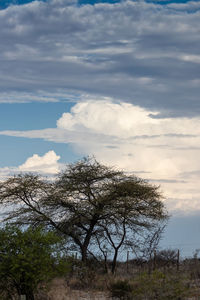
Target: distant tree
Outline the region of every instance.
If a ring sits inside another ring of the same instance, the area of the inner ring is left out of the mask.
[[[66,271],[67,264],[62,262],[56,251],[56,249],[60,240],[53,232],[45,232],[42,228],[30,229],[23,231],[16,227],[8,225],[6,227],[0,229],[0,290],[7,293],[7,299],[13,299],[12,296],[17,294],[20,295],[26,295],[26,300],[34,300],[34,293],[37,289],[39,283],[51,279],[56,275]]]
[[[150,184],[143,180],[134,176],[130,176],[125,173],[103,165],[91,158],[86,158],[73,164],[69,164],[64,171],[59,174],[58,179],[53,182],[49,182],[35,175],[27,174],[9,178],[0,185],[0,202],[6,204],[12,204],[14,209],[7,213],[8,215],[7,220],[15,221],[19,224],[32,224],[36,225],[41,223],[54,228],[70,238],[71,244],[80,250],[82,261],[86,261],[88,253],[90,252],[92,244],[96,242],[96,236],[106,238],[109,243],[113,245],[114,255],[117,258],[119,247],[127,241],[132,232],[145,229],[150,230],[155,222],[159,222],[167,218],[167,216],[158,187]],[[117,238],[120,244],[114,246],[113,242],[117,244]]]
[[[168,266],[177,264],[178,254],[178,249],[162,249],[164,250],[157,251],[156,256],[156,261],[157,265],[161,266],[165,266],[170,267]]]
[[[141,259],[145,261],[151,261],[151,260],[155,254],[155,251],[158,252],[159,243],[162,237],[164,231],[167,224],[168,219],[166,219],[161,222],[156,222],[152,225],[151,230],[148,230],[144,232],[140,233],[143,236],[138,235],[138,241],[137,245],[134,250],[135,250],[136,257]]]

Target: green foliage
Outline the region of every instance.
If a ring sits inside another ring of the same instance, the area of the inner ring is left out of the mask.
[[[41,228],[32,229],[30,228],[23,231],[16,227],[8,225],[0,230],[0,277],[1,287],[4,291],[6,290],[11,294],[15,293],[27,295],[27,299],[34,299],[33,292],[37,289],[39,282],[48,281],[58,274],[62,274],[69,269],[69,265],[61,259],[58,253],[58,248],[61,242],[60,238],[52,232],[46,232]]]

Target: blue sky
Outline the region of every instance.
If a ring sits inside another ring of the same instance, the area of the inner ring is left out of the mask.
[[[3,8],[7,8],[10,5],[21,5],[32,2],[32,0],[26,1],[28,0],[2,0],[4,1],[0,1],[0,8],[5,9]],[[103,0],[105,1],[97,0],[80,0],[78,1],[80,5],[90,4],[92,5],[96,3],[116,3],[121,1],[117,0]]]
[[[8,104],[4,103],[0,105],[0,110],[1,130],[23,130],[25,125],[26,130],[41,129],[54,127],[55,123],[55,120],[59,118],[64,110],[69,110],[72,105],[71,103],[64,103],[60,102],[56,103],[37,103],[31,102],[24,105],[22,104]],[[29,140],[31,139],[13,137],[5,136],[1,136],[0,159],[0,167],[12,166],[16,166],[16,167],[24,162],[26,158],[32,156],[33,152],[41,156],[52,148],[52,143],[39,139]],[[70,145],[56,143],[53,146],[54,151],[61,157],[60,160],[61,163],[70,162],[77,160],[80,156],[73,152]],[[9,119],[8,117],[7,112],[9,111]]]
[[[174,245],[177,241],[180,246],[190,243],[190,253],[194,247],[200,247],[200,242],[198,232],[200,224],[200,192],[198,187],[200,176],[200,131],[199,127],[200,117],[200,41],[199,37],[200,15],[200,1],[116,1],[56,0],[25,2],[19,1],[0,1],[0,57],[1,61],[0,76],[0,177],[5,178],[20,171],[32,171],[52,175],[62,169],[65,163],[72,162],[86,155],[94,155],[100,162],[129,171],[158,185],[165,196],[165,203],[172,217],[166,232],[163,244]],[[185,232],[191,237],[189,242]]]
[[[21,5],[32,2],[32,0],[26,1],[28,0],[1,0],[0,3],[0,8],[5,9],[3,8],[7,8],[10,5]],[[113,4],[121,1],[119,0],[80,0],[77,2],[81,5],[90,4],[92,5],[98,3],[109,3]],[[191,2],[188,0],[178,0],[170,1],[160,0],[162,1],[156,0],[148,0],[147,2],[151,3],[155,3],[163,5],[173,3],[184,3]],[[197,2],[199,1],[197,0],[193,0]],[[43,0],[45,1],[47,0]]]

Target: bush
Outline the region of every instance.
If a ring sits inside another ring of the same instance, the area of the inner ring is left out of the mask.
[[[30,228],[23,231],[16,227],[9,225],[4,228],[0,228],[0,289],[2,292],[7,294],[7,299],[12,299],[12,295],[26,295],[26,300],[34,300],[34,294],[37,290],[39,285],[43,282],[46,282],[61,274],[65,274],[70,268],[68,261],[60,257],[59,252],[59,246],[62,240],[52,232],[46,232],[42,227],[33,229]]]
[[[129,284],[128,280],[118,280],[112,283],[111,282],[110,289],[112,297],[115,297],[124,300],[131,300],[132,298],[131,294],[132,290],[130,283]]]

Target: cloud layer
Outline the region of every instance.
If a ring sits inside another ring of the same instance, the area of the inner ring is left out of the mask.
[[[29,101],[58,101],[64,99],[58,95],[68,93],[78,100],[86,95],[97,95],[101,97],[109,97],[134,104],[155,111],[159,111],[160,116],[190,116],[199,115],[200,111],[199,99],[200,89],[200,80],[199,69],[200,57],[199,52],[200,44],[199,35],[200,1],[189,2],[185,4],[175,4],[162,5],[150,3],[143,1],[124,1],[115,4],[101,3],[94,5],[78,5],[76,1],[66,0],[51,0],[46,2],[40,2],[36,1],[22,6],[12,6],[0,11],[0,38],[1,42],[0,49],[1,68],[0,73],[0,88],[3,93],[0,97],[0,102]],[[42,95],[40,99],[38,95]]]

